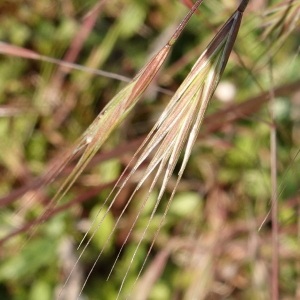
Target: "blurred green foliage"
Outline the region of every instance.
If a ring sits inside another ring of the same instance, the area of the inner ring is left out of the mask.
[[[139,272],[160,222],[168,199],[174,187],[172,180],[136,254],[121,293],[122,300],[130,293],[132,299],[162,300],[167,299],[270,299],[271,241],[271,225],[269,217],[260,231],[257,230],[271,209],[270,199],[273,192],[270,186],[270,106],[266,105],[257,113],[225,125],[221,129],[198,140],[168,215],[138,280]],[[1,238],[39,217],[53,194],[62,185],[61,177],[37,190],[30,187],[35,177],[44,172],[53,158],[74,142],[93,120],[101,109],[125,83],[78,70],[66,70],[62,67],[38,60],[31,60],[7,54],[0,55],[0,196],[4,197],[24,186],[30,186],[21,197],[1,207],[0,218],[0,234]],[[72,43],[98,1],[68,1],[33,0],[29,1],[1,1],[0,6],[0,41],[32,50],[42,55],[63,59],[70,49],[78,53],[73,61],[79,64],[131,77],[142,67],[152,54],[163,46],[187,11],[181,1],[161,0],[107,0],[100,9],[92,29],[83,40],[81,46]],[[55,215],[36,230],[14,236],[1,246],[0,277],[0,300],[46,300],[55,299],[73,267],[80,252],[76,248],[111,190],[106,189]],[[276,24],[278,15],[269,15],[269,23],[264,23],[269,1],[251,0],[232,55],[221,82],[229,82],[235,93],[227,103],[222,96],[229,90],[218,90],[208,110],[210,114],[230,105],[241,103],[265,91],[271,91],[299,79],[299,25],[286,34],[290,15],[277,24],[279,30],[263,35],[271,24]],[[294,89],[275,99],[275,119],[277,127],[278,181],[279,208],[280,300],[296,299],[300,296],[299,231],[299,181],[300,109],[299,92]],[[109,153],[147,133],[170,98],[169,94],[157,92],[157,85],[174,92],[215,33],[237,6],[237,1],[213,0],[204,2],[200,9],[200,15],[195,15],[176,44],[165,66],[128,119],[114,132],[101,151]],[[120,255],[109,280],[106,279],[140,209],[151,182],[146,181],[125,213],[90,277],[80,299],[115,299],[136,248],[150,217],[159,189],[155,189],[149,199]],[[66,296],[62,294],[62,299],[76,299],[71,292],[79,292],[134,187],[134,182],[123,191],[93,238],[75,269],[74,275],[65,286]],[[133,154],[124,147],[112,159],[93,164],[82,175],[60,205],[89,194],[95,187],[115,181]],[[97,218],[104,216],[108,203]],[[273,75],[273,84],[270,79],[270,64]],[[286,35],[281,45],[276,42]],[[283,1],[272,1],[273,6]],[[289,13],[282,8],[282,15]]]

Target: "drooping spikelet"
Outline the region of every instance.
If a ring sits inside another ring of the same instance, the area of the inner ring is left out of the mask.
[[[106,140],[111,133],[124,119],[132,109],[151,82],[161,67],[172,47],[185,27],[189,20],[203,0],[197,0],[192,8],[180,24],[168,42],[138,73],[103,109],[96,118],[79,139],[72,149],[64,153],[56,165],[50,170],[48,170],[43,179],[45,184],[51,181],[67,164],[75,155],[82,151],[84,151],[75,167],[60,187],[46,208],[45,213],[38,219],[42,221],[49,213],[52,208],[62,199],[89,162]]]
[[[116,194],[111,201],[105,213],[96,227],[93,231],[88,241],[81,252],[79,259],[85,250],[121,191],[131,177],[139,167],[149,156],[152,152],[153,156],[149,164],[119,217],[103,248],[94,264],[93,269],[116,228],[120,219],[137,191],[152,172],[156,171],[151,185],[130,230],[120,251],[121,252],[147,201],[159,177],[163,175],[163,181],[153,210],[139,242],[133,254],[131,264],[151,222],[164,193],[168,182],[173,172],[182,151],[184,151],[183,160],[180,167],[176,184],[168,203],[143,265],[138,276],[140,275],[149,254],[155,242],[156,238],[165,218],[180,180],[189,158],[200,128],[207,106],[219,82],[221,76],[226,66],[228,59],[237,36],[244,11],[249,1],[243,1],[238,8],[222,27],[197,61],[186,78],[173,96],[168,105],[138,151],[133,156],[138,159],[130,172],[128,176],[121,176],[118,183],[122,182]],[[124,276],[118,296],[119,296],[128,273],[131,266],[130,264]],[[91,270],[83,286],[84,287],[92,271]],[[109,196],[101,208],[109,201]]]

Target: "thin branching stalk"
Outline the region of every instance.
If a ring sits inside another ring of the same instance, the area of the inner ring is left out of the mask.
[[[96,75],[103,76],[108,78],[115,79],[120,81],[129,82],[132,80],[125,76],[102,70],[92,68],[81,65],[67,61],[62,60],[47,56],[39,54],[37,52],[13,45],[4,42],[0,42],[0,53],[34,60],[42,61],[55,64],[65,68],[87,72]]]

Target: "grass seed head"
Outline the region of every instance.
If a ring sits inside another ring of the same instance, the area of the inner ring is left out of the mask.
[[[120,192],[142,163],[149,157],[150,153],[154,152],[153,156],[138,183],[134,191],[128,200],[115,225],[114,231],[120,219],[136,193],[141,186],[150,175],[156,171],[150,187],[146,196],[141,204],[140,209],[132,225],[121,249],[122,250],[132,231],[148,199],[160,176],[164,177],[163,179],[157,199],[151,215],[133,254],[131,262],[126,271],[122,282],[118,296],[119,297],[132,263],[150,225],[178,161],[180,155],[184,148],[184,157],[178,175],[177,181],[170,197],[166,208],[141,269],[135,282],[139,277],[156,239],[170,206],[180,180],[189,158],[196,139],[208,104],[220,80],[222,74],[225,68],[239,29],[243,13],[247,5],[248,1],[243,1],[240,6],[219,31],[197,61],[186,78],[180,86],[157,122],[154,126],[141,147],[134,156],[137,160],[128,176],[126,176],[118,191],[111,201],[109,208],[113,205]],[[101,220],[97,228],[92,235],[96,232],[101,224]]]
[[[191,9],[178,27],[166,46],[163,47],[137,74],[103,109],[92,123],[83,134],[76,144],[73,150],[65,155],[63,160],[67,161],[77,153],[82,150],[84,151],[77,164],[74,169],[64,182],[52,200],[51,203],[60,201],[73,184],[78,177],[111,133],[125,118],[140,98],[142,94],[149,85],[159,70],[166,58],[172,46],[178,38],[191,17],[203,0],[198,0]]]

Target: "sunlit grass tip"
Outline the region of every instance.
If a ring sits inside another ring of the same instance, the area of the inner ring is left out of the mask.
[[[154,207],[152,213],[133,254],[131,262],[127,269],[119,291],[119,296],[134,258],[152,220],[165,191],[169,180],[173,172],[182,151],[184,151],[183,158],[178,174],[177,181],[168,202],[167,206],[157,230],[143,264],[135,282],[139,277],[163,223],[170,206],[178,184],[186,166],[196,139],[208,104],[220,80],[222,74],[225,68],[237,36],[244,11],[249,1],[242,1],[238,8],[218,32],[199,58],[191,70],[170,101],[166,108],[140,148],[133,157],[138,159],[127,176],[122,175],[114,189],[118,188],[117,192],[111,201],[106,212],[103,216],[84,247],[79,257],[80,258],[123,188],[131,177],[146,159],[152,154],[152,158],[120,215],[117,220],[109,236],[82,287],[82,291],[93,269],[116,228],[121,218],[137,191],[149,176],[157,169],[147,194],[134,221],[112,268],[113,269],[117,260],[135,225],[148,199],[160,176],[163,176],[162,184]],[[109,195],[102,207],[103,209],[110,197]],[[122,181],[121,186],[117,186]]]
[[[47,206],[45,211],[41,217],[40,220],[49,213],[51,209],[57,205],[65,195],[90,161],[112,132],[125,118],[132,109],[151,82],[161,67],[170,51],[172,46],[178,38],[189,20],[203,0],[198,0],[180,24],[166,45],[155,55],[152,58],[125,87],[107,104],[75,144],[71,150],[64,153],[62,157],[54,167],[45,174],[46,182],[51,181],[67,164],[75,155],[83,151],[77,164],[70,174],[65,180]]]

